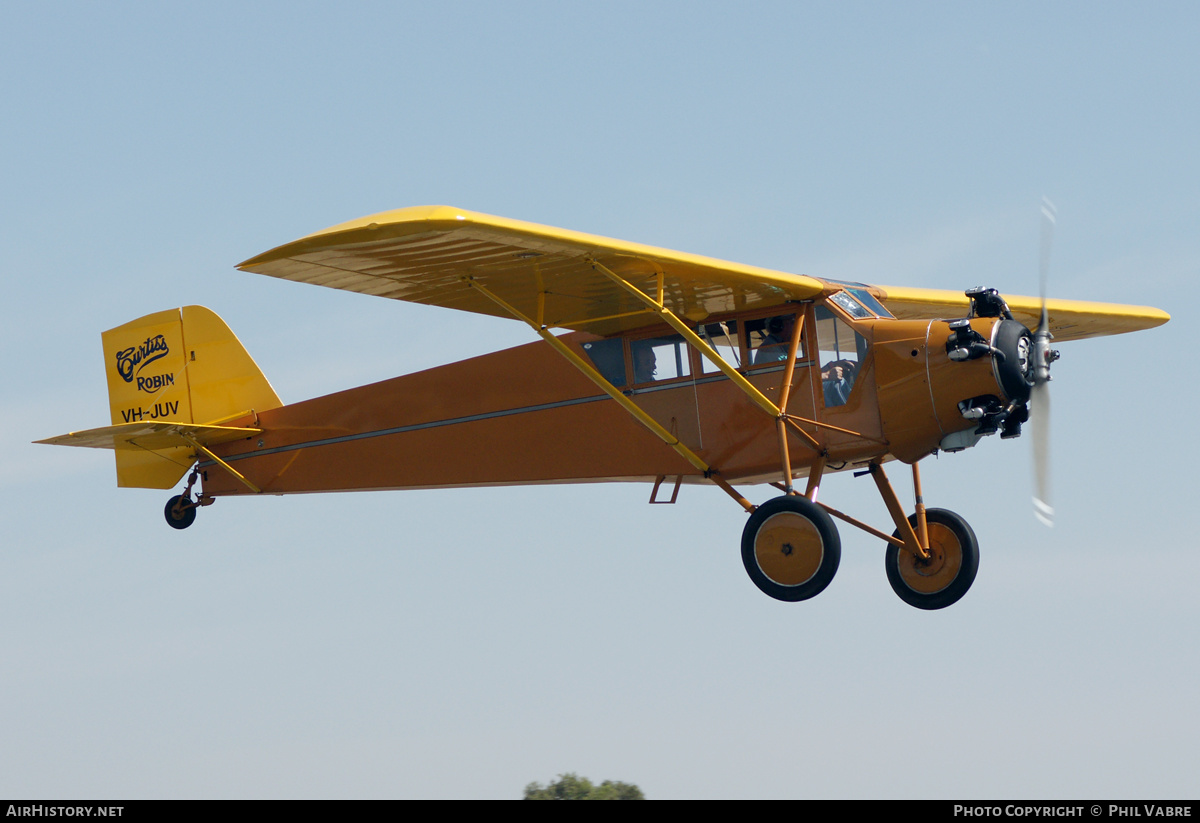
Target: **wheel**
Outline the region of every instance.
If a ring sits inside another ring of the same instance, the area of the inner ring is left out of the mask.
[[[790,495],[772,499],[757,508],[747,522],[742,539],[742,559],[748,575],[758,588],[766,594],[781,601],[796,602],[814,597],[826,588],[833,579],[840,563],[840,539],[832,520],[825,511],[805,497]]]
[[[928,509],[926,515],[931,556],[927,561],[919,560],[906,550],[889,543],[886,552],[885,563],[888,580],[896,594],[905,602],[914,607],[927,610],[936,610],[952,605],[964,596],[971,586],[978,570],[979,552],[978,541],[972,529],[963,518],[951,511],[939,509]],[[916,529],[916,514],[908,518]]]
[[[176,495],[169,499],[164,510],[165,519],[172,528],[181,530],[189,527],[195,521],[197,508],[191,499],[182,495]]]

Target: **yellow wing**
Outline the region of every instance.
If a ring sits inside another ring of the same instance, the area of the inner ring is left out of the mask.
[[[1047,310],[1050,326],[1055,342],[1118,334],[1152,328],[1166,323],[1171,317],[1164,311],[1150,307],[1069,300],[1047,299]],[[902,287],[883,286],[878,288],[883,292],[882,301],[895,316],[902,319],[953,318],[965,316],[970,304],[963,292]],[[1004,294],[1004,298],[1015,318],[1032,330],[1037,328],[1040,318],[1041,298]]]
[[[675,313],[697,322],[713,314],[763,307],[821,295],[826,285],[817,279],[442,206],[406,208],[374,215],[323,230],[245,261],[237,268],[277,277],[380,296],[498,316],[509,316],[464,281],[471,277],[541,325],[608,334],[653,323],[644,306],[593,268],[593,261],[616,272],[648,294],[655,295],[662,274],[664,304]]]
[[[362,293],[504,317],[511,316],[466,283],[472,279],[542,325],[607,335],[655,322],[640,302],[595,270],[594,262],[616,272],[651,296],[656,295],[661,274],[664,305],[678,315],[697,322],[711,315],[810,299],[842,287],[839,283],[443,206],[426,206],[389,211],[335,226],[264,253],[238,265],[241,270]],[[1154,308],[1051,299],[1048,304],[1052,332],[1059,341],[1146,329],[1166,322],[1170,316]],[[962,292],[890,287],[869,287],[897,317],[909,319],[965,316],[969,304]],[[1041,311],[1039,298],[1004,295],[1015,317],[1034,329]]]

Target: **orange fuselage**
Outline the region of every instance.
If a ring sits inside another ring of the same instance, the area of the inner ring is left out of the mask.
[[[703,474],[634,419],[590,379],[541,341],[259,413],[255,424],[262,434],[213,448],[214,452],[268,494],[567,482],[650,481],[662,476],[701,481]],[[883,319],[852,324],[868,343],[852,392],[842,406],[825,407],[818,357],[807,330],[794,371],[787,412],[828,452],[827,470],[838,470],[879,457],[914,461],[935,450],[945,435],[971,427],[954,406],[965,397],[999,392],[989,364],[951,362],[944,351],[948,328],[944,322]],[[704,368],[693,350],[689,377],[626,388],[623,392],[728,481],[757,482],[781,479],[778,425],[723,374]],[[249,489],[213,461],[201,462],[205,495],[247,494]],[[786,364],[741,370],[756,388],[776,403]],[[794,475],[803,476],[818,453],[802,435],[791,432],[788,441]],[[582,355],[584,344],[602,339],[579,331],[559,338]],[[796,307],[812,327],[812,303]],[[985,334],[991,320],[974,321]]]

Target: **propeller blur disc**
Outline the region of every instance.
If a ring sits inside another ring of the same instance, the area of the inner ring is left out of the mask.
[[[1038,520],[1048,527],[1053,527],[1054,510],[1050,502],[1050,468],[1049,449],[1050,403],[1048,387],[1044,382],[1032,386],[1030,401],[1030,423],[1034,462],[1034,493],[1033,497],[1034,513]]]
[[[1050,501],[1050,463],[1049,450],[1050,406],[1048,383],[1050,379],[1049,366],[1058,353],[1052,353],[1049,346],[1051,337],[1047,309],[1047,292],[1050,256],[1056,222],[1056,208],[1048,199],[1043,197],[1041,210],[1042,216],[1039,270],[1041,309],[1038,328],[1034,335],[1034,372],[1029,405],[1034,471],[1034,513],[1038,520],[1049,527],[1053,526],[1054,511]]]

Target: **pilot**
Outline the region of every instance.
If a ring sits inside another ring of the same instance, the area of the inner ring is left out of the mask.
[[[829,362],[822,370],[822,380],[826,407],[832,407],[844,405],[847,401],[853,386],[856,364],[849,360],[838,360]]]
[[[795,319],[795,315],[774,316],[768,320],[767,327],[768,332],[754,352],[752,365],[758,365],[787,360]]]

